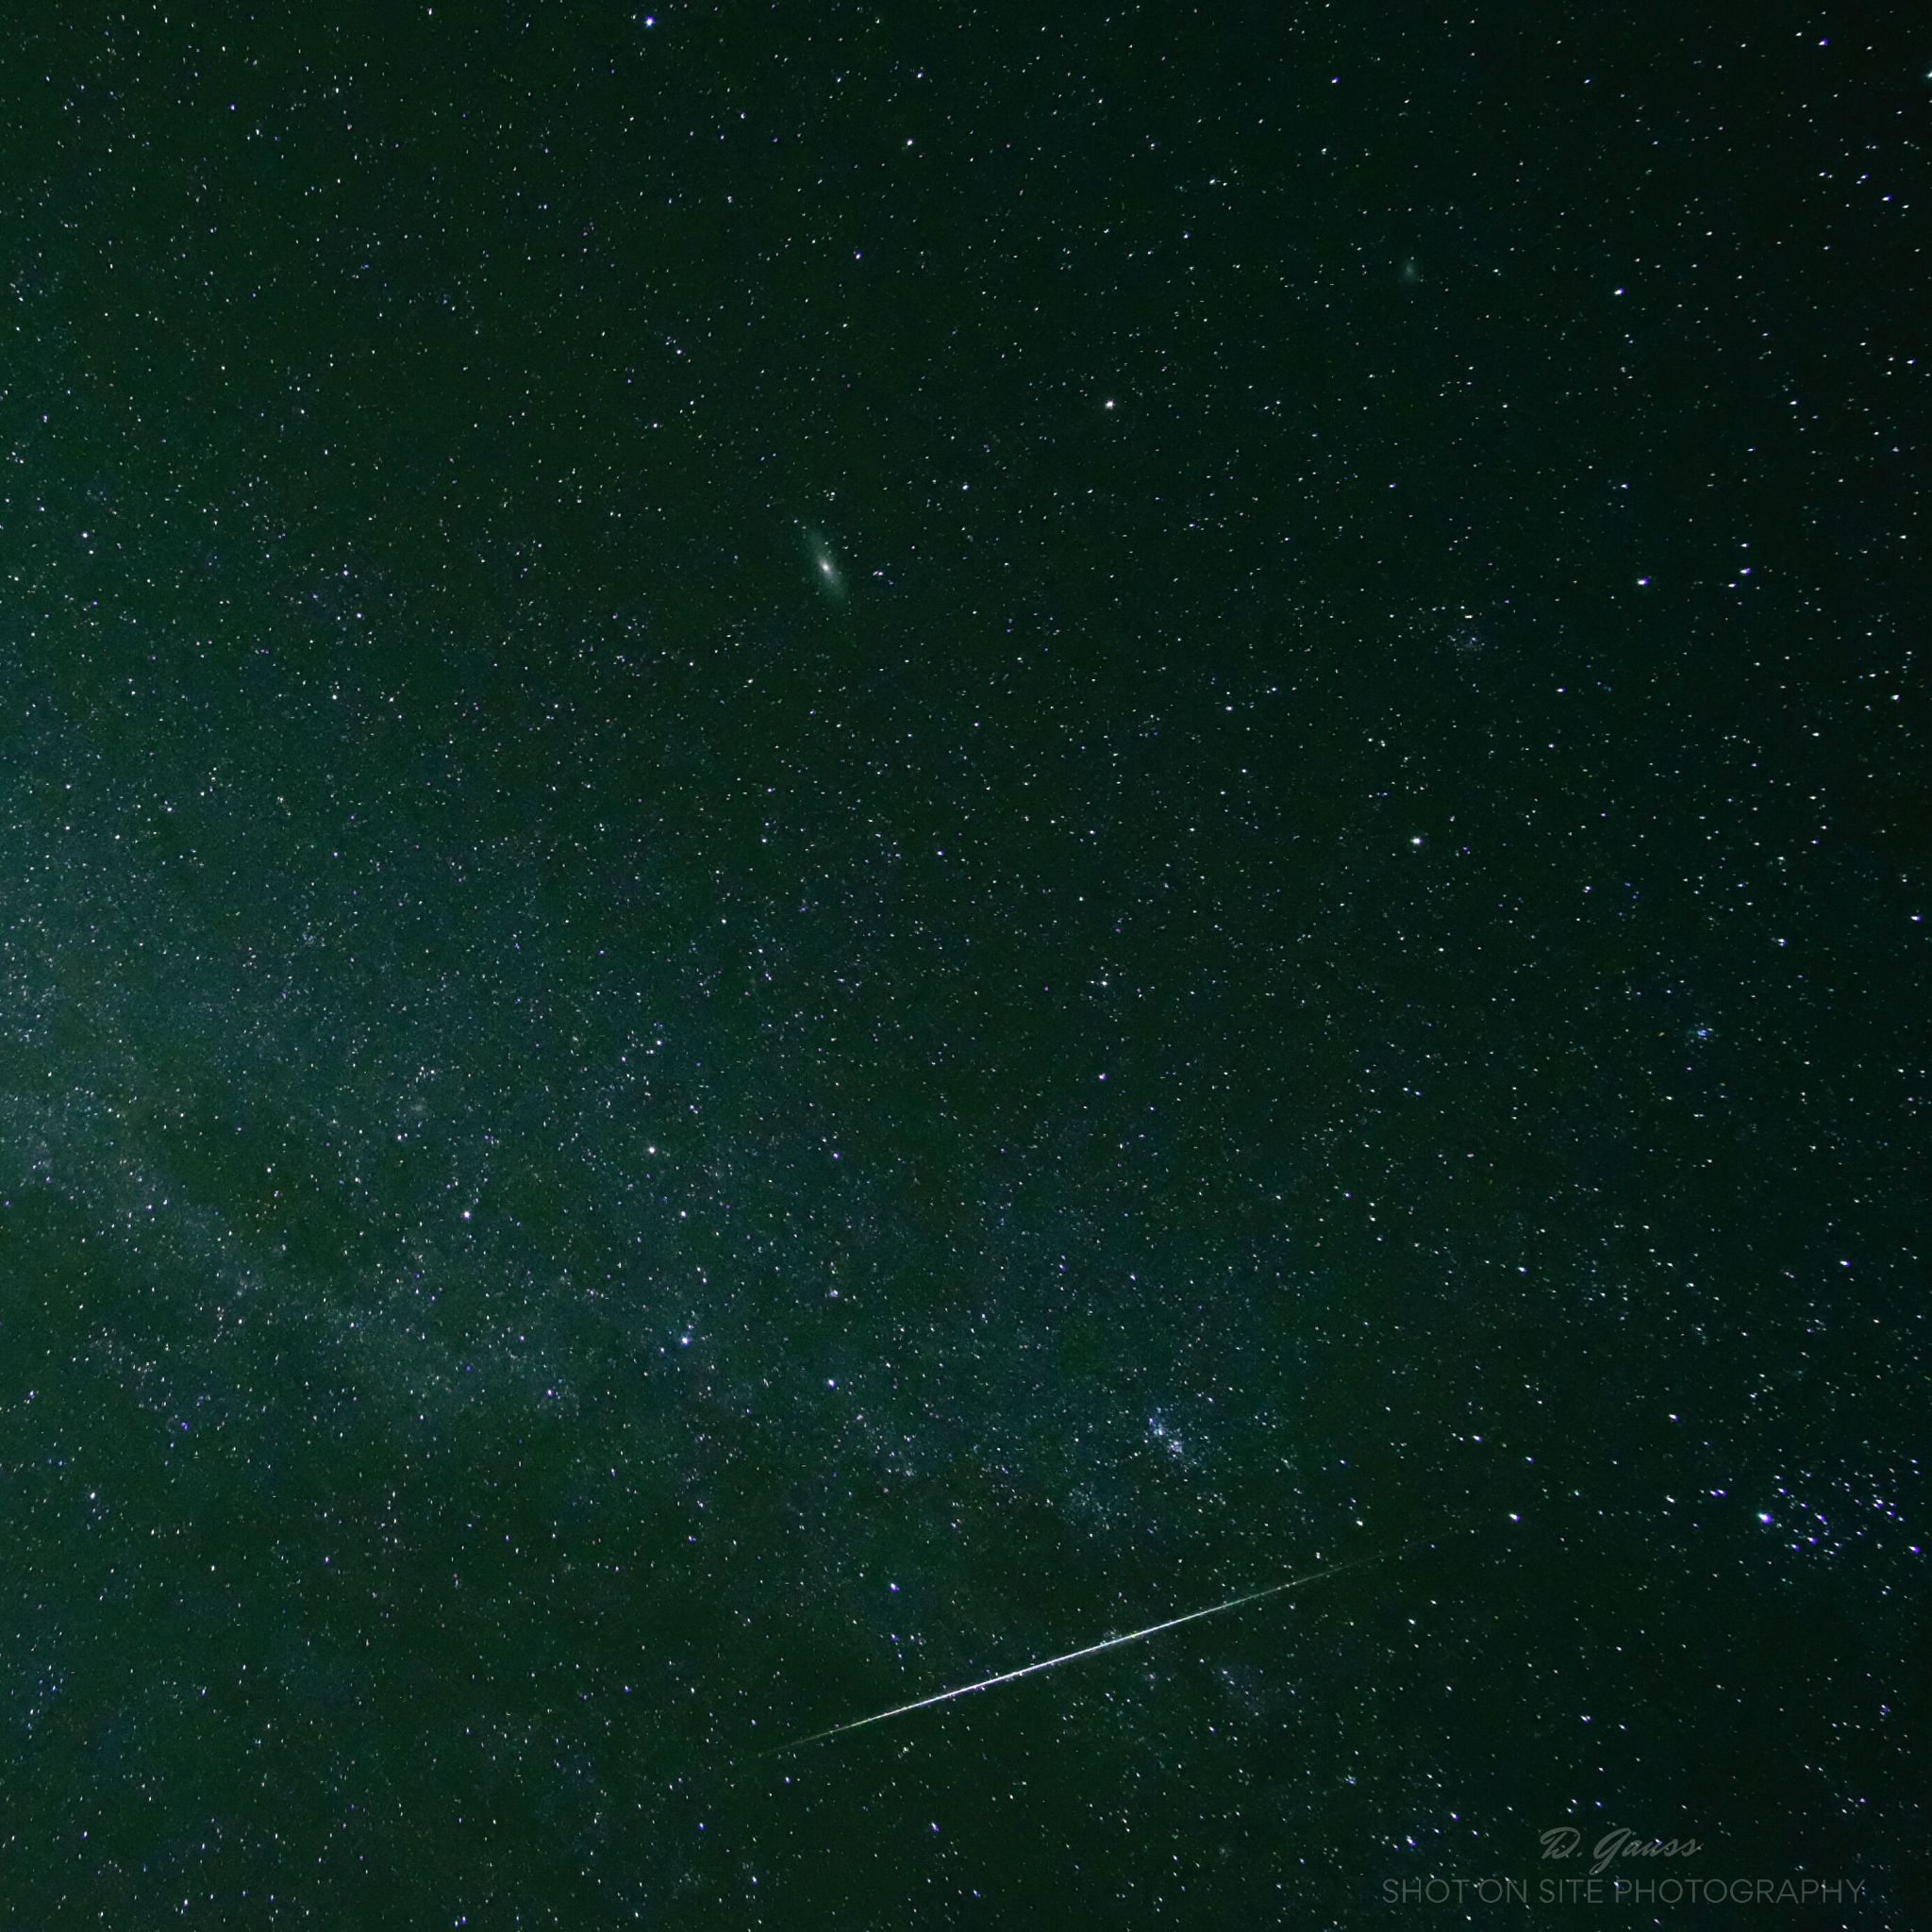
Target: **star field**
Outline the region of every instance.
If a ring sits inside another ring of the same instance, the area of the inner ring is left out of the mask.
[[[1650,13],[797,6],[41,13],[7,77],[0,421],[0,1916],[24,1925],[525,1926],[1391,1925],[1431,1916],[1387,1889],[1435,1876],[1546,1876],[1545,1831],[1699,1841],[1643,1878],[1818,1878],[1864,1888],[1783,1924],[1909,1925],[1926,1876],[1907,1726],[1924,1640],[1924,695],[1922,682],[1925,49],[1898,21],[1802,9],[1724,24]],[[1341,1564],[1321,1583],[788,1754],[768,1749]]]

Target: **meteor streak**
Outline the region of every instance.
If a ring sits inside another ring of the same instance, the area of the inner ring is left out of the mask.
[[[1160,1634],[1175,1627],[1246,1606],[1384,1559],[1389,1553],[1379,1553],[1331,1565],[1124,1635],[1115,1636],[1062,1655],[1037,1661],[973,1684],[941,1691],[908,1704],[793,1739],[770,1748],[766,1755],[789,1751],[989,1689]]]

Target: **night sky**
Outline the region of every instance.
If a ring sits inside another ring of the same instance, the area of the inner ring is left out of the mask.
[[[1925,1924],[1924,1709],[1925,478],[1929,31],[1880,8],[1297,8],[450,5],[25,10],[0,65],[0,1920],[9,1925],[1024,1927]],[[1580,1877],[1610,1829],[1699,1843],[1641,1876],[1860,1884],[1858,1903],[1446,1907],[1399,1895],[1432,1879]],[[1299,1591],[794,1751],[785,1741],[1343,1563]]]

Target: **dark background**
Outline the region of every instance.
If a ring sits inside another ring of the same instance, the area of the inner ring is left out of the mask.
[[[1872,11],[1394,8],[543,7],[25,11],[0,67],[0,1911],[21,1925],[1391,1925],[1465,1919],[1384,1899],[1388,1880],[1547,1874],[1544,1829],[1698,1840],[1657,1876],[1855,1880],[1863,1901],[1750,1923],[1908,1925],[1924,1874],[1924,1427],[1925,171],[1931,36]],[[787,1756],[762,1747],[1366,1555],[1307,1590]],[[1731,1924],[1742,1912],[1624,1908],[1623,1923]]]

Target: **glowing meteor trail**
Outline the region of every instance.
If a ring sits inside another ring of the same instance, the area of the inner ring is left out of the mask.
[[[1384,1559],[1390,1551],[1356,1558],[1291,1578],[1240,1596],[1049,1658],[1040,1660],[973,1684],[945,1690],[885,1711],[808,1734],[769,1748],[767,1755],[794,1749],[986,1690],[1159,1634],[1176,1627],[1266,1599]]]

